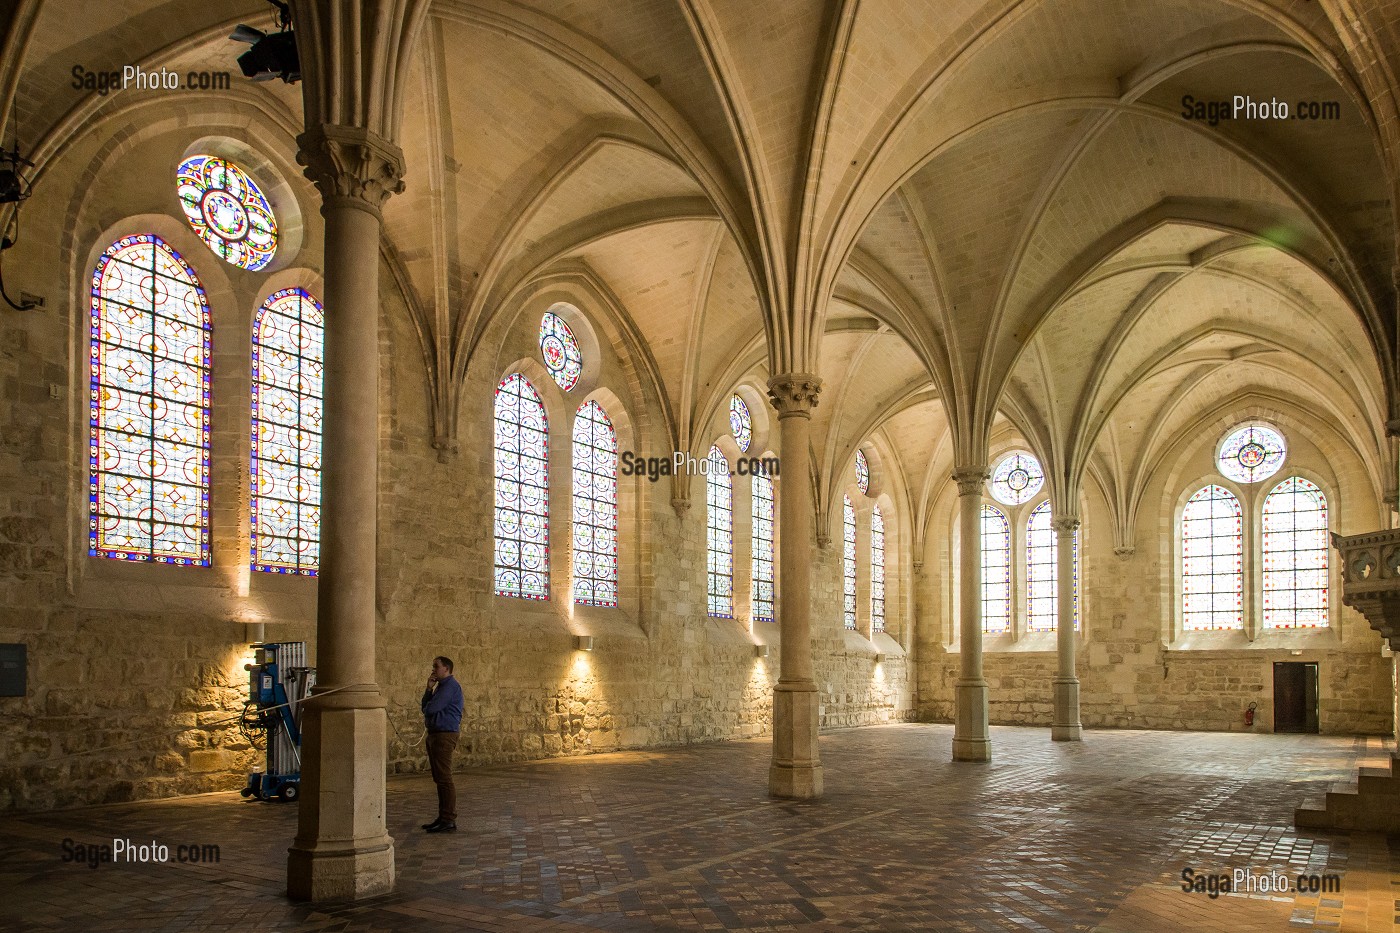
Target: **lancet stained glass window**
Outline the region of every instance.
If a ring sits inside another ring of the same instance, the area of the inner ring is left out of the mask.
[[[871,516],[871,610],[872,632],[885,632],[885,534],[883,514],[879,506],[874,506]]]
[[[1210,484],[1201,489],[1189,499],[1181,518],[1183,627],[1187,630],[1236,629],[1243,627],[1242,514],[1239,501],[1231,492],[1218,485]]]
[[[1057,545],[1050,504],[1047,500],[1033,509],[1027,523],[1026,551],[1027,555],[1027,624],[1030,631],[1054,631],[1057,626]]]
[[[843,496],[843,614],[845,629],[856,631],[856,533],[854,508],[849,496]]]
[[[1259,482],[1275,474],[1280,468],[1286,453],[1286,446],[1282,435],[1266,425],[1258,424],[1247,424],[1233,431],[1222,444],[1218,456],[1218,464],[1221,471],[1227,478],[1243,483]]]
[[[1314,483],[1297,476],[1282,481],[1268,494],[1263,506],[1262,556],[1263,560],[1263,627],[1268,628],[1324,627],[1328,625],[1328,515],[1325,495]]]
[[[707,576],[708,612],[711,617],[733,618],[733,537],[732,482],[727,461],[717,446],[711,448],[707,457],[709,464],[706,480],[707,500]]]
[[[1010,575],[1011,553],[1010,526],[1006,517],[999,509],[983,504],[981,511],[981,567],[982,625],[984,633],[997,634],[1007,631],[1010,625],[1011,596]]]
[[[209,565],[209,426],[211,323],[207,298],[194,272],[176,251],[155,235],[131,235],[114,242],[99,259],[91,280],[90,331],[90,555],[124,560],[203,566]]]
[[[775,519],[775,488],[772,478],[762,473],[752,477],[752,514],[753,534],[752,563],[752,618],[758,621],[773,622],[775,618],[775,584],[774,561]]]
[[[1051,507],[1048,499],[1033,510],[1027,522],[1027,583],[1028,629],[1032,631],[1056,631],[1058,623],[1058,533],[1054,527]],[[1075,630],[1079,628],[1078,557],[1078,528],[1071,543],[1073,572],[1070,586]]]
[[[730,421],[731,431],[741,452],[748,452],[752,440],[752,418],[747,405],[739,395],[733,394],[730,401]]]
[[[552,312],[547,312],[542,319],[539,336],[541,352],[547,371],[559,387],[565,391],[570,391],[576,386],[581,374],[583,361],[581,351],[572,331],[562,317]]]
[[[252,344],[252,481],[251,510],[253,570],[314,576],[318,570],[320,531],[323,354],[324,316],[321,304],[302,288],[285,288],[271,295],[256,314]]]
[[[536,390],[524,376],[516,372],[503,379],[495,391],[494,407],[495,451],[495,567],[493,576],[497,595],[533,599],[546,599],[549,595],[548,517],[548,423],[544,406]]]
[[[1007,505],[1016,505],[1029,501],[1044,485],[1044,473],[1039,461],[1034,457],[1024,453],[1015,453],[1002,460],[994,470],[991,480],[991,491],[994,498]]]
[[[202,154],[185,159],[177,168],[177,193],[183,212],[194,230],[215,253],[233,265],[253,271],[262,270],[272,261],[277,245],[277,226],[271,206],[259,187],[240,166],[217,156]]]
[[[573,582],[575,603],[614,607],[618,604],[617,532],[618,528],[617,473],[618,458],[616,433],[603,407],[591,399],[577,410],[572,433],[573,451]]]
[[[855,469],[857,485],[862,494],[867,494],[869,490],[870,476],[868,461],[866,456],[863,450],[857,449],[855,456]]]

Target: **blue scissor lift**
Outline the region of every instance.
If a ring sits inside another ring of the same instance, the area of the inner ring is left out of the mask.
[[[306,642],[254,643],[255,663],[244,665],[250,674],[249,697],[244,709],[244,725],[264,732],[266,736],[266,766],[264,771],[250,774],[247,785],[240,792],[244,798],[295,800],[299,797],[301,726],[301,707],[315,681],[315,668],[305,666]]]

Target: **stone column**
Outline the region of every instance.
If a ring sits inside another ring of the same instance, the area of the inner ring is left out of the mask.
[[[304,709],[301,790],[297,835],[288,855],[288,887],[291,897],[318,901],[352,899],[391,891],[394,884],[394,848],[385,820],[386,730],[385,704],[375,678],[376,621],[375,604],[377,521],[379,250],[382,202],[402,187],[403,162],[400,150],[368,130],[324,125],[299,136],[300,158],[322,195],[325,226],[325,347],[321,554],[318,594],[316,661],[318,683]]]
[[[985,483],[990,475],[985,466],[960,468],[952,475],[958,485],[960,518],[960,678],[955,686],[956,710],[953,758],[960,761],[991,761],[991,750],[989,734],[988,685],[983,676],[982,641],[981,546],[981,508]]]
[[[814,678],[811,630],[810,572],[813,510],[809,439],[811,410],[816,404],[822,380],[810,374],[787,374],[775,377],[768,382],[770,398],[779,415],[781,475],[778,485],[780,534],[777,570],[779,589],[785,596],[779,607],[780,645],[780,678],[773,691],[773,749],[769,785],[772,796],[813,799],[823,793],[823,773],[818,752],[819,696]]]
[[[1074,598],[1073,585],[1075,536],[1080,523],[1080,519],[1067,517],[1053,520],[1053,524],[1057,537],[1057,633],[1058,671],[1054,683],[1054,714],[1051,736],[1054,741],[1079,741],[1083,735],[1080,717],[1079,684],[1076,673],[1076,634],[1074,630]]]

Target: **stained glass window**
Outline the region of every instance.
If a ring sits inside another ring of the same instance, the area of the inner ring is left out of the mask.
[[[495,459],[495,592],[499,595],[532,599],[546,599],[549,595],[548,516],[548,424],[544,406],[533,385],[522,375],[516,372],[503,379],[496,389],[494,403]]]
[[[1046,501],[1036,507],[1028,518],[1026,543],[1027,557],[1027,582],[1028,628],[1032,631],[1054,631],[1057,627],[1057,550],[1056,533],[1053,527],[1050,502]]]
[[[206,566],[209,562],[209,426],[211,321],[206,295],[189,265],[161,239],[153,235],[134,235],[117,240],[99,259],[91,280],[90,331],[90,555],[124,560]]]
[[[1212,484],[1203,488],[1191,497],[1184,509],[1181,522],[1182,558],[1183,625],[1185,630],[1238,629],[1243,627],[1242,514],[1238,498],[1222,487]]]
[[[277,245],[277,226],[271,206],[258,186],[240,166],[221,158],[205,154],[192,156],[181,163],[177,170],[177,193],[183,211],[194,230],[215,253],[233,265],[253,271],[262,270],[272,261]]]
[[[862,449],[857,449],[855,457],[855,469],[857,485],[862,494],[867,494],[869,490],[870,475],[868,461]]]
[[[733,537],[732,482],[727,461],[717,446],[711,448],[707,457],[709,465],[706,478],[707,500],[707,576],[708,612],[711,617],[733,618]]]
[[[1044,471],[1036,458],[1026,453],[1015,453],[1002,460],[994,470],[991,480],[991,493],[997,501],[1010,505],[1016,505],[1029,501],[1044,486]]]
[[[872,632],[885,632],[885,533],[883,515],[878,505],[872,509],[871,522],[871,606]]]
[[[289,288],[273,293],[258,311],[253,328],[252,353],[252,493],[251,498],[252,568],[259,571],[314,575],[318,569],[320,529],[323,350],[324,319],[322,306],[302,288]]]
[[[576,603],[612,607],[618,603],[617,535],[618,523],[617,500],[617,473],[618,455],[615,431],[603,407],[595,401],[588,401],[577,410],[572,434],[573,448],[573,528],[574,598]]]
[[[752,478],[752,514],[753,536],[752,561],[752,615],[754,620],[770,622],[775,621],[775,584],[774,561],[775,519],[775,496],[773,480],[768,475],[758,474]]]
[[[981,554],[982,626],[984,633],[995,634],[1006,632],[1010,625],[1011,596],[1010,577],[1011,539],[1009,521],[999,509],[983,504],[981,511]]]
[[[730,401],[730,421],[731,431],[741,452],[748,452],[752,440],[752,421],[750,412],[744,400],[738,395],[733,394]]]
[[[843,496],[843,614],[845,629],[856,631],[856,529],[854,508],[849,496]]]
[[[1259,482],[1275,474],[1281,466],[1286,453],[1286,447],[1283,437],[1270,427],[1260,424],[1249,424],[1236,429],[1222,443],[1218,456],[1219,469],[1227,478],[1244,483]]]
[[[570,391],[577,385],[582,369],[582,355],[575,337],[563,318],[552,312],[547,312],[542,319],[539,338],[542,357],[552,379],[565,391]]]
[[[1315,484],[1295,475],[1278,484],[1266,498],[1263,507],[1262,553],[1263,557],[1263,627],[1268,628],[1324,627],[1328,625],[1328,516],[1325,496]]]
[[[1050,503],[1046,500],[1032,511],[1027,523],[1027,585],[1028,629],[1032,631],[1055,631],[1058,627],[1058,534],[1054,527]],[[1071,593],[1073,604],[1074,629],[1078,630],[1078,528],[1072,539],[1072,566]]]

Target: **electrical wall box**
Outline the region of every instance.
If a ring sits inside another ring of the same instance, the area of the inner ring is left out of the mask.
[[[24,697],[27,692],[27,644],[0,644],[0,696]]]

